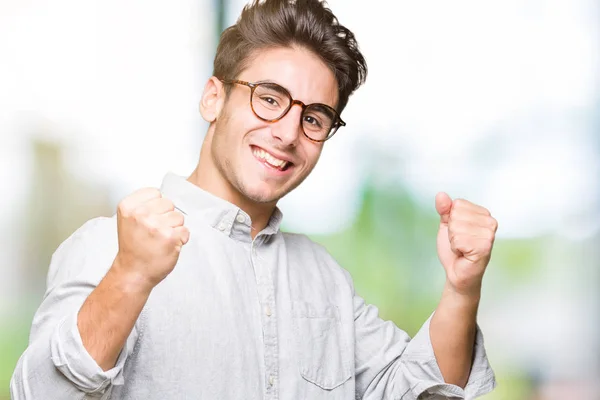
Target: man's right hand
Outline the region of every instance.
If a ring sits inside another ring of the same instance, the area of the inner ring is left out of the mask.
[[[183,226],[184,216],[176,210],[172,201],[164,197],[158,189],[152,188],[145,188],[136,191],[125,198],[118,204],[117,215],[118,243],[119,247],[114,266],[118,267],[119,271],[126,274],[150,290],[166,277],[175,268],[181,249],[189,240],[189,230]]]

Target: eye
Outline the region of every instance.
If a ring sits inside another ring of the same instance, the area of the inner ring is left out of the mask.
[[[278,106],[278,104],[277,100],[272,97],[268,96],[262,96],[261,99],[262,100],[270,105],[277,106]]]
[[[320,128],[322,126],[320,122],[315,118],[311,116],[305,116],[304,119],[304,121],[311,125],[313,125]]]

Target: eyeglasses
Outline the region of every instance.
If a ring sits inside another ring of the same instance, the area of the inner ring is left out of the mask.
[[[269,82],[262,82],[254,83],[238,80],[219,79],[224,83],[245,85],[251,89],[250,95],[251,99],[250,103],[253,113],[260,119],[266,122],[276,122],[283,118],[289,111],[293,105],[298,105],[302,107],[301,122],[305,136],[309,139],[315,142],[323,142],[331,138],[336,132],[340,126],[345,126],[346,124],[340,117],[336,110],[327,105],[319,103],[315,103],[307,105],[301,101],[293,99],[288,90],[277,84]]]

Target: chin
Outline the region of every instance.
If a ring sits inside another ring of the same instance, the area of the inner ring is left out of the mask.
[[[250,200],[255,203],[265,203],[263,204],[277,202],[280,198],[281,197],[271,193],[244,193],[244,196]]]
[[[256,185],[248,185],[244,186],[240,192],[247,198],[253,202],[258,203],[271,203],[276,202],[286,193],[278,190],[267,185],[263,182]]]

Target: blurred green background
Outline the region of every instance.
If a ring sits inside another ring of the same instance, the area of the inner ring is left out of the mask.
[[[433,198],[439,190],[489,207],[500,225],[492,259],[486,275],[479,319],[499,387],[484,399],[600,399],[600,362],[598,242],[600,238],[600,168],[599,1],[408,2],[336,0],[328,2],[341,21],[355,32],[371,69],[367,84],[352,97],[343,117],[348,124],[325,147],[322,159],[306,182],[281,203],[285,230],[304,232],[327,247],[340,264],[352,274],[358,292],[409,334],[414,334],[436,306],[445,277],[434,250],[438,221]],[[0,5],[0,174],[4,186],[0,207],[0,247],[4,261],[0,292],[0,399],[9,398],[8,385],[16,361],[26,347],[32,317],[43,295],[50,256],[61,242],[90,217],[113,214],[119,199],[140,186],[157,186],[168,170],[187,175],[195,165],[206,125],[197,113],[197,103],[210,70],[219,31],[236,19],[244,1],[121,2],[31,1],[4,0]]]

